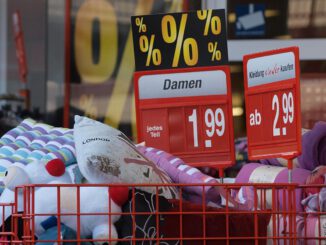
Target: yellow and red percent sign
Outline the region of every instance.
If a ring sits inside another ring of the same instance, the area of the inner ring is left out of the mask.
[[[225,21],[225,15],[224,10],[204,10],[195,12],[140,16],[132,17],[134,48],[136,66],[135,79],[135,91],[138,137],[138,141],[145,141],[146,145],[165,150],[181,158],[189,164],[196,166],[211,166],[221,169],[232,164],[234,160],[232,105],[230,77],[228,62]]]

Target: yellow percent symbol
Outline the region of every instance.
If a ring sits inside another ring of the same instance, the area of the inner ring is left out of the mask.
[[[108,100],[106,114],[104,122],[117,129],[122,120],[123,110],[124,112],[126,102],[129,95],[129,91],[132,81],[133,74],[135,69],[132,36],[131,29],[129,31],[125,47],[123,52],[121,61],[118,70],[112,93]],[[149,14],[151,11],[153,6],[154,0],[138,0],[136,6],[134,14],[139,15]],[[136,131],[134,128],[134,132]]]
[[[88,95],[82,94],[79,100],[79,104],[80,108],[84,109],[85,115],[86,116],[91,117],[89,118],[97,119],[98,113],[96,106],[94,104],[94,95]]]
[[[89,84],[100,84],[107,81],[113,74],[116,64],[118,53],[118,36],[117,17],[114,8],[111,3],[105,0],[89,0],[83,2],[83,3],[76,13],[74,45],[74,52],[77,71],[81,77],[82,83]],[[99,55],[97,62],[93,60],[93,49],[92,44],[93,26],[94,22],[99,22],[99,36],[100,40]]]
[[[222,57],[221,52],[221,51],[217,49],[218,43],[216,42],[212,43],[214,42],[209,42],[208,45],[208,49],[209,53],[211,53],[212,54],[211,59],[211,61],[220,61]]]
[[[143,17],[139,17],[135,19],[136,26],[140,27],[139,28],[138,31],[139,33],[144,32],[148,31],[147,30],[147,28],[146,24],[143,23]]]
[[[147,36],[144,35],[140,36],[139,41],[140,50],[144,53],[147,53],[146,66],[149,66],[150,64],[151,58],[153,63],[155,66],[160,65],[162,60],[161,51],[158,49],[154,49],[154,44],[155,36],[156,35],[152,34],[149,42]]]
[[[212,11],[211,9],[209,10],[199,10],[197,11],[197,15],[198,19],[203,21],[205,20],[204,36],[207,36],[209,32],[209,28],[211,29],[211,33],[215,35],[219,35],[221,32],[221,20],[219,16],[212,16]]]
[[[116,64],[118,52],[118,27],[117,16],[111,1],[105,0],[87,0],[82,2],[81,6],[78,10],[76,15],[74,39],[75,59],[78,72],[81,75],[83,83],[91,84],[106,83],[111,77]],[[130,29],[127,37],[126,44],[123,50],[121,61],[117,71],[115,82],[112,90],[111,95],[108,99],[104,122],[111,125],[113,127],[117,128],[121,122],[127,99],[130,95],[129,92],[135,67],[134,62],[132,34]],[[100,21],[100,37],[101,41],[100,54],[100,58],[98,62],[94,63],[92,57],[92,25],[94,20]],[[95,105],[96,95],[87,96],[83,94],[79,99],[79,105],[83,108],[87,108],[87,114],[93,114],[91,118],[97,118],[98,109]],[[141,15],[150,14],[153,8],[154,0],[137,0],[134,15]],[[171,7],[168,12],[177,12],[181,11],[182,1],[178,0],[172,0]],[[135,118],[135,109],[133,105],[132,110],[133,116],[132,120],[133,124],[133,135],[136,135]],[[147,31],[147,26],[140,20],[138,28],[141,26],[141,33]]]
[[[162,34],[163,40],[167,43],[171,44],[176,42],[175,50],[173,58],[172,67],[178,67],[179,62],[181,53],[182,50],[185,63],[189,66],[193,66],[197,64],[198,60],[198,46],[196,40],[193,38],[188,38],[184,39],[184,36],[186,25],[188,14],[182,14],[180,24],[179,30],[177,30],[177,25],[174,16],[170,15],[165,15],[162,19],[161,24]]]

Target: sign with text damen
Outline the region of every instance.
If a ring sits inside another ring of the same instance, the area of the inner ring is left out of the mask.
[[[207,166],[224,167],[229,165],[234,162],[233,128],[231,90],[229,68],[225,66],[219,67],[203,67],[168,70],[135,72],[135,85],[136,107],[138,127],[138,142],[145,141],[146,145],[164,150],[180,157],[189,164],[196,166]]]
[[[288,48],[270,51],[244,56],[244,72],[247,128],[248,142],[248,157],[253,160],[263,158],[282,157],[290,159],[297,155],[301,152],[301,127],[300,104],[300,89],[299,78],[300,74],[299,59],[299,51],[297,47]]]
[[[226,75],[224,71],[218,70],[212,71],[179,73],[165,74],[145,75],[139,78],[139,96],[141,99],[160,98],[167,98],[180,97],[195,96],[218,95],[222,95],[227,93]]]

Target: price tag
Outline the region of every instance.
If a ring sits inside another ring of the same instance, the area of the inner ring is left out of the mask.
[[[136,71],[153,70],[206,66],[226,65],[228,61],[226,35],[225,10],[201,10],[196,12],[166,14],[135,16],[131,18],[136,66]]]
[[[180,157],[189,164],[196,166],[215,166],[221,168],[228,166],[234,162],[234,146],[231,91],[229,68],[225,66],[218,67],[206,67],[188,68],[172,70],[149,71],[135,72],[135,89],[138,136],[139,142],[145,141],[146,145],[158,148],[169,152]]]
[[[299,57],[299,51],[297,47],[288,48],[258,53],[244,56],[243,64],[244,68],[245,93],[246,111],[246,118],[248,141],[248,157],[253,160],[265,158],[282,157],[290,159],[301,153],[301,130],[300,97],[300,89],[299,78],[300,74]]]

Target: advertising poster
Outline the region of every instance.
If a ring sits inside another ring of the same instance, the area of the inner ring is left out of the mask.
[[[167,12],[176,12],[181,11],[184,5],[184,1],[180,0],[165,1],[160,0],[71,0],[71,64],[69,123],[69,127],[73,127],[73,115],[77,114],[87,116],[103,122],[121,130],[126,134],[134,139],[136,133],[135,124],[135,120],[133,86],[133,76],[135,68],[133,45],[130,21],[131,16]]]

